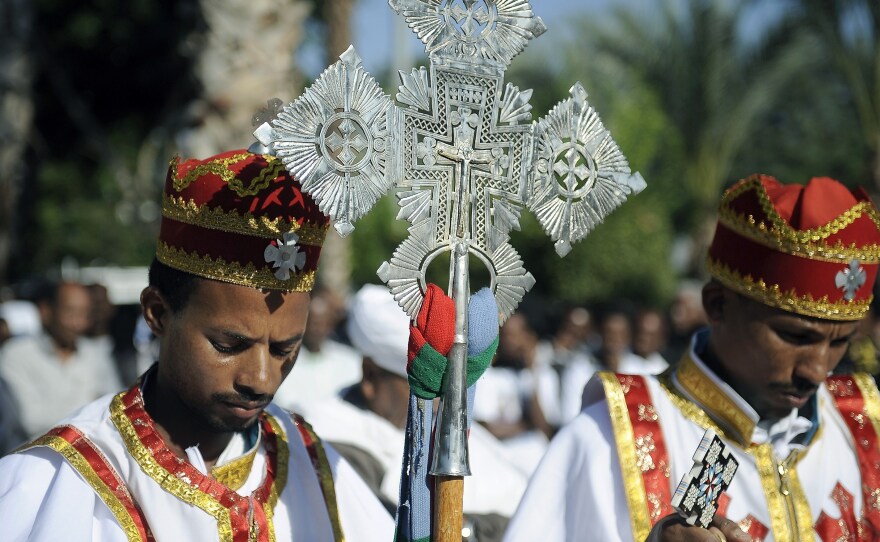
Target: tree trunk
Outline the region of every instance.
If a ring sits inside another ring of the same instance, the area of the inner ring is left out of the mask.
[[[350,238],[342,238],[334,231],[329,231],[322,250],[322,261],[319,270],[319,280],[333,291],[340,292],[348,292],[351,287],[351,280],[352,252]],[[335,62],[338,58],[352,43],[351,28],[351,21],[354,4],[354,0],[325,0],[322,7],[323,11],[322,15],[327,25],[326,45],[328,60],[328,65]]]
[[[266,106],[268,100],[277,97],[288,103],[298,94],[298,83],[292,55],[302,36],[302,25],[308,13],[308,4],[300,0],[253,0],[246,2],[235,0],[201,0],[201,7],[207,28],[195,74],[202,84],[204,91],[202,98],[191,106],[193,128],[177,135],[181,154],[185,157],[204,158],[223,151],[247,147],[254,142],[252,116]]]
[[[26,170],[24,157],[32,126],[33,106],[31,96],[32,74],[32,62],[28,50],[33,18],[31,0],[9,0],[0,5],[0,94],[0,248],[0,286],[7,283],[10,254],[15,240],[16,209]]]

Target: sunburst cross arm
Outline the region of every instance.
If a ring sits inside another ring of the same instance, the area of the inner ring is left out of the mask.
[[[354,228],[353,223],[367,213],[379,198],[393,186],[393,176],[388,173],[389,162],[388,145],[392,137],[395,118],[393,104],[372,76],[363,69],[361,60],[354,48],[350,47],[339,60],[324,71],[314,84],[307,88],[301,97],[285,107],[272,119],[260,125],[254,134],[260,142],[281,159],[290,173],[301,182],[304,191],[312,196],[322,211],[334,219],[334,226],[341,236],[347,236]]]

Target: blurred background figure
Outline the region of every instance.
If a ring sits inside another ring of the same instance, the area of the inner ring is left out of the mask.
[[[84,334],[84,339],[89,341],[97,348],[104,350],[107,356],[114,357],[115,342],[110,330],[112,322],[116,313],[116,307],[110,300],[108,290],[104,284],[93,283],[86,286],[91,299],[91,307],[90,324]]]
[[[41,327],[38,310],[33,303],[23,300],[10,300],[0,304],[0,347],[13,337],[32,336],[40,332]],[[4,379],[0,376],[0,456],[7,454],[25,442],[28,436],[21,424],[21,416],[18,403]]]
[[[873,302],[864,319],[860,323],[855,335],[851,338],[847,353],[835,369],[835,374],[850,374],[856,372],[862,372],[874,375],[875,379],[880,371],[880,358],[878,358],[878,343],[880,327],[876,307]]]
[[[653,375],[663,371],[669,364],[661,353],[665,350],[667,344],[668,327],[663,313],[656,309],[642,309],[636,314],[632,349],[633,353],[645,360],[645,365]]]
[[[680,282],[669,312],[670,328],[668,344],[664,358],[672,364],[677,364],[681,357],[689,347],[691,337],[696,330],[706,325],[707,321],[702,302],[702,282],[690,280],[684,280]]]
[[[21,336],[32,336],[40,333],[42,326],[38,309],[34,303],[26,300],[11,300],[0,303],[0,318],[1,324],[5,329],[5,336],[0,338],[0,346],[4,343],[6,339]]]
[[[542,407],[547,406],[554,408],[555,401],[546,400],[542,402],[538,397],[539,389],[550,390],[549,398],[558,397],[557,380],[550,365],[551,348],[546,345],[539,345],[539,337],[526,313],[526,307],[521,306],[501,327],[499,335],[499,346],[494,364],[486,371],[477,384],[472,417],[503,443],[524,473],[531,474],[543,454],[555,429],[547,419]]]
[[[46,286],[37,302],[43,329],[37,335],[16,337],[6,342],[0,350],[0,376],[4,379],[17,403],[21,414],[21,423],[28,435],[32,437],[43,433],[59,420],[65,417],[81,406],[105,394],[118,391],[122,387],[114,362],[105,350],[83,339],[91,324],[92,313],[90,293],[85,286],[70,281]]]
[[[629,312],[622,308],[615,307],[608,310],[603,316],[599,327],[601,340],[601,344],[596,353],[596,358],[604,370],[630,374],[656,374],[662,371],[668,366],[662,358],[653,357],[651,361],[633,352],[632,333],[632,320]]]
[[[293,369],[276,393],[274,401],[286,409],[299,412],[303,405],[335,395],[341,390],[357,382],[361,377],[361,357],[354,349],[332,338],[338,325],[344,316],[341,310],[342,304],[336,294],[327,288],[317,287],[312,293],[308,320],[300,351]]]
[[[337,395],[303,405],[300,411],[315,430],[350,462],[392,513],[396,510],[398,497],[407,412],[410,393],[406,370],[409,320],[385,286],[366,285],[354,296],[347,323],[348,335],[361,357],[363,369],[359,381],[343,390]],[[464,539],[488,542],[499,540],[525,489],[526,476],[507,459],[507,450],[484,428],[474,423],[469,434],[469,458],[473,475],[465,482],[464,499],[465,523],[471,527],[471,537]]]
[[[3,378],[0,378],[0,457],[14,450],[26,441],[28,436],[21,425],[21,417],[17,402],[10,391]]]
[[[538,398],[541,403],[545,418],[553,428],[553,432],[575,417],[581,409],[581,396],[583,388],[592,376],[600,367],[597,361],[590,352],[589,344],[598,344],[600,338],[594,331],[591,312],[586,308],[581,306],[574,306],[564,309],[555,327],[555,331],[550,342],[552,349],[550,364],[555,377],[552,381],[545,376],[539,380]]]

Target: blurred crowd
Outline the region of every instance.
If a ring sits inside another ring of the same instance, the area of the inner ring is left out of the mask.
[[[692,332],[705,324],[700,282],[683,281],[671,306],[663,308],[621,305],[599,307],[545,302],[530,295],[501,328],[499,347],[495,362],[480,381],[473,409],[474,418],[503,444],[511,463],[527,477],[533,470],[555,432],[580,411],[583,386],[597,370],[609,370],[637,374],[656,374],[677,361],[687,347]],[[69,282],[43,283],[23,295],[0,302],[0,455],[39,435],[83,405],[104,394],[116,392],[135,379],[155,361],[155,344],[135,305],[113,305],[105,285]],[[346,332],[347,300],[337,292],[318,287],[313,293],[308,324],[297,364],[276,394],[275,402],[293,411],[308,412],[313,404],[364,386],[374,375],[364,373],[363,355],[354,348]],[[867,317],[861,335],[853,343],[841,370],[861,369],[874,374],[879,372],[876,343],[880,337],[880,324]],[[405,402],[409,390],[404,386],[391,387],[400,397],[375,399],[375,403]],[[400,425],[400,413],[386,407],[383,415],[394,425]],[[371,393],[385,388],[371,383]]]

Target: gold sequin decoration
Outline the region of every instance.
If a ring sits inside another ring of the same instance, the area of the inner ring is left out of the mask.
[[[750,297],[770,306],[796,313],[836,321],[849,321],[861,319],[867,312],[873,297],[864,300],[850,301],[830,302],[826,295],[816,301],[808,294],[799,297],[794,291],[782,293],[778,285],[769,285],[762,280],[754,281],[750,275],[744,276],[722,263],[707,257],[707,266],[710,274],[726,286],[742,294]]]
[[[753,216],[738,214],[727,208],[722,208],[719,214],[719,222],[740,235],[777,251],[814,260],[833,262],[848,263],[854,258],[863,263],[874,264],[880,262],[880,246],[873,244],[862,247],[853,244],[846,246],[839,240],[832,244],[817,242],[802,242],[789,236],[780,235],[778,230],[772,227],[768,227],[765,222],[757,222]]]
[[[754,447],[751,453],[755,459],[766,502],[767,502],[770,519],[770,527],[774,540],[797,540],[795,534],[789,526],[787,508],[784,498],[780,491],[776,463],[772,446],[768,443]]]
[[[672,380],[672,371],[667,370],[658,377],[661,386],[669,399],[678,410],[687,418],[699,426],[705,429],[710,428],[725,439],[740,447],[743,447],[739,440],[731,437],[729,429],[723,428],[711,418],[698,406],[682,395]]]
[[[249,186],[245,186],[238,177],[234,177],[228,183],[231,189],[237,194],[242,197],[251,196],[255,195],[270,185],[272,181],[284,172],[283,162],[274,158],[269,158],[269,165],[261,170],[259,174],[251,180]]]
[[[834,380],[826,383],[828,390],[834,395],[841,397],[850,397],[854,395],[855,391],[850,380]]]
[[[639,421],[646,421],[655,422],[658,420],[658,416],[653,405],[639,404],[637,416]]]
[[[653,438],[653,434],[649,432],[646,435],[635,438],[635,445],[637,460],[637,465],[642,472],[647,472],[654,469],[655,465],[651,453],[656,449]]]
[[[281,218],[270,219],[265,216],[255,217],[252,213],[239,214],[236,210],[226,211],[219,207],[212,208],[207,205],[199,206],[193,201],[164,194],[162,208],[163,216],[177,221],[210,229],[270,239],[280,238],[284,233],[293,232],[299,235],[299,243],[317,246],[323,245],[329,225],[321,226],[310,224],[301,225],[294,221],[285,220]]]
[[[169,493],[175,496],[183,502],[199,507],[217,520],[218,531],[221,542],[233,542],[233,537],[230,512],[215,499],[206,493],[196,490],[189,484],[172,475],[156,461],[149,449],[142,444],[133,425],[125,412],[125,408],[122,399],[127,390],[116,395],[111,402],[110,411],[112,421],[120,434],[129,454],[135,459],[142,471]]]
[[[874,510],[880,510],[880,489],[876,488],[870,491],[868,506]]]
[[[771,222],[774,230],[780,237],[801,244],[823,240],[854,223],[860,217],[865,213],[880,229],[880,217],[874,205],[868,201],[861,201],[825,225],[809,230],[796,230],[791,226],[779,215],[760,181],[759,176],[754,175],[734,189],[725,194],[721,208],[723,213],[726,209],[728,203],[747,191],[754,190],[758,198],[763,211]]]
[[[179,192],[186,188],[199,177],[208,173],[212,173],[220,176],[223,181],[228,183],[234,178],[235,174],[229,168],[230,165],[247,159],[250,155],[249,153],[240,153],[202,164],[192,169],[183,177],[179,177],[179,173],[180,156],[175,156],[170,163],[170,167],[172,174],[172,181],[174,189]]]
[[[309,292],[313,289],[315,281],[315,271],[293,273],[288,281],[281,281],[267,268],[256,270],[251,262],[244,266],[236,262],[228,262],[220,258],[214,259],[207,255],[202,256],[194,252],[190,254],[160,241],[157,246],[157,257],[161,262],[174,268],[207,278],[255,288],[288,291]]]
[[[127,509],[111,489],[98,475],[91,466],[86,458],[81,454],[66,439],[53,435],[44,435],[22,449],[39,446],[45,446],[59,453],[80,475],[93,489],[110,510],[119,523],[127,538],[131,542],[140,542],[144,540],[140,535],[138,528]],[[121,489],[127,492],[126,486],[120,486]]]
[[[866,421],[865,413],[860,413],[850,412],[850,417],[855,421],[857,425],[859,430],[865,429],[864,428]]]
[[[236,491],[243,486],[251,472],[252,466],[257,453],[257,447],[255,447],[250,452],[232,461],[221,466],[211,468],[211,475],[213,478],[234,491]]]
[[[633,430],[629,417],[624,395],[624,390],[614,373],[602,371],[597,373],[603,384],[614,434],[629,512],[634,540],[644,540],[651,530],[650,513],[647,504],[647,497],[640,468],[637,463],[636,443],[633,437]]]
[[[856,373],[851,376],[858,387],[864,402],[864,412],[868,420],[873,426],[876,435],[880,436],[880,394],[872,376],[865,373]]]
[[[851,496],[839,485],[834,488],[832,492],[832,499],[838,507],[841,512],[849,511],[853,505]]]
[[[656,522],[660,518],[661,508],[661,502],[659,496],[655,493],[647,493],[647,500],[649,505],[652,523]]]
[[[176,157],[171,161],[170,166],[172,173],[172,180],[174,189],[179,192],[185,189],[196,179],[207,174],[215,174],[228,184],[230,188],[242,197],[254,195],[269,186],[270,182],[281,174],[283,170],[283,163],[273,157],[265,156],[270,164],[265,168],[245,186],[241,180],[236,177],[236,173],[231,170],[230,166],[247,159],[252,155],[249,153],[239,153],[227,157],[200,164],[187,173],[184,177],[179,177],[178,173],[180,158]]]
[[[679,384],[707,410],[709,414],[720,422],[730,427],[740,445],[744,447],[749,445],[756,423],[732,401],[704,372],[700,370],[690,356],[686,355],[682,360],[675,373]]]

